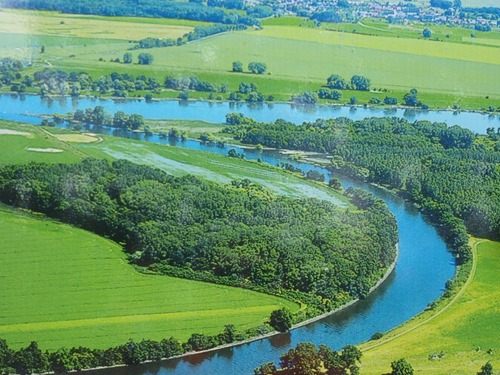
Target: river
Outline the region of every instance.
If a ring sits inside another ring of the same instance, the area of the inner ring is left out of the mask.
[[[109,369],[98,371],[103,375],[146,374],[251,374],[258,365],[272,361],[278,362],[281,355],[290,348],[303,341],[327,345],[337,350],[348,344],[358,344],[369,339],[376,332],[385,332],[395,327],[424,310],[429,303],[437,299],[443,292],[446,281],[452,278],[455,270],[453,258],[432,225],[426,222],[419,211],[392,194],[370,185],[352,181],[342,177],[343,187],[356,186],[370,191],[385,201],[398,222],[400,255],[395,270],[386,281],[367,298],[342,311],[315,323],[299,328],[288,333],[207,354],[194,355],[190,357],[134,367]],[[228,103],[211,104],[206,102],[182,103],[171,101],[148,103],[141,101],[118,101],[91,99],[80,99],[76,101],[66,98],[58,100],[46,100],[36,96],[14,97],[7,95],[0,95],[0,118],[39,124],[41,120],[33,114],[64,113],[101,104],[107,111],[114,112],[121,110],[127,113],[139,113],[147,118],[162,119],[190,119],[223,123],[226,113],[236,111],[263,121],[270,121],[279,118],[299,123],[316,119],[342,116],[358,119],[368,116],[396,116],[405,117],[405,112],[399,108],[391,115],[382,110],[359,108],[355,110],[345,107],[322,107],[306,110],[286,104],[263,105],[260,109],[243,105],[234,108]],[[464,112],[460,113],[427,111],[413,113],[409,119],[445,122],[450,125],[458,124],[474,131],[484,133],[487,127],[500,127],[499,117]],[[330,176],[328,171],[310,164],[292,161],[275,151],[264,151],[244,150],[236,147],[237,151],[245,153],[247,159],[259,159],[274,165],[283,160],[293,163],[305,171],[314,168]],[[175,143],[180,147],[227,154],[228,148],[204,145],[192,140]],[[107,133],[161,143],[169,143],[168,139],[136,133],[124,132],[102,129]]]

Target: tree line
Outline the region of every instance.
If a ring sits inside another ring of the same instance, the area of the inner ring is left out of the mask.
[[[109,164],[105,161],[89,159],[74,165],[50,165],[35,163],[22,166],[7,166],[0,169],[0,199],[8,204],[33,210],[111,238],[124,244],[132,263],[172,275],[251,288],[268,293],[289,296],[293,300],[313,301],[309,314],[328,310],[351,299],[365,297],[394,259],[397,239],[397,227],[394,218],[382,201],[362,191],[351,189],[345,193],[359,210],[341,209],[328,202],[314,199],[295,199],[279,196],[248,180],[236,181],[232,184],[221,186],[189,176],[173,177],[159,170],[122,161]]]
[[[449,127],[445,124],[422,121],[409,122],[399,118],[371,118],[359,121],[342,118],[331,120],[320,120],[298,126],[281,120],[271,124],[263,124],[252,121],[246,123],[245,119],[237,116],[230,116],[231,123],[241,123],[236,126],[229,126],[224,130],[244,143],[259,144],[270,147],[328,153],[333,156],[329,168],[334,171],[367,181],[385,185],[396,190],[419,205],[428,217],[441,224],[438,228],[448,243],[457,253],[459,263],[470,259],[466,229],[473,235],[495,239],[500,238],[500,194],[497,187],[500,183],[500,142],[497,134],[492,128],[486,136],[477,135],[466,129],[455,126]]]
[[[182,45],[188,42],[229,31],[242,30],[248,29],[246,25],[240,24],[233,25],[221,24],[216,23],[216,24],[196,26],[193,31],[185,34],[175,40],[171,38],[152,38],[150,37],[139,40],[132,49],[144,49],[164,47],[169,47]]]
[[[159,341],[144,339],[140,341],[130,340],[124,344],[104,349],[94,349],[80,346],[68,348],[63,348],[53,351],[42,351],[37,342],[33,341],[25,347],[15,350],[10,348],[6,340],[0,338],[0,374],[11,374],[30,375],[34,373],[62,373],[100,367],[108,367],[118,365],[127,365],[132,366],[148,361],[157,361],[195,351],[200,351],[244,340],[251,337],[271,332],[271,328],[267,324],[257,328],[248,329],[243,332],[238,331],[232,324],[225,326],[222,332],[213,336],[199,333],[193,333],[186,342],[182,343],[173,337],[163,339]]]
[[[251,26],[260,24],[259,20],[246,14],[242,14],[235,11],[224,11],[223,9],[206,6],[197,2],[176,2],[170,1],[166,2],[158,0],[143,0],[139,2],[128,0],[118,0],[111,2],[99,2],[91,0],[80,0],[76,2],[67,0],[4,0],[3,6],[9,8],[58,11],[65,13],[78,14],[90,14],[108,16],[127,16],[184,19],[226,24],[241,24]]]

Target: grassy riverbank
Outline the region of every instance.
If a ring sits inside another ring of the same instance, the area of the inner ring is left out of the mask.
[[[468,281],[457,295],[434,311],[427,311],[386,335],[378,341],[370,341],[360,347],[363,352],[362,374],[377,374],[390,372],[390,364],[393,360],[404,357],[411,363],[417,373],[428,374],[475,374],[487,361],[491,361],[495,370],[500,364],[500,355],[498,345],[500,330],[498,323],[498,316],[500,309],[500,287],[497,281],[497,272],[500,266],[500,243],[492,241],[472,239],[474,254],[474,264]]]
[[[279,194],[294,197],[314,197],[329,201],[340,206],[349,206],[348,201],[344,196],[326,186],[304,179],[275,167],[263,163],[251,162],[207,152],[191,150],[185,150],[173,146],[154,144],[114,137],[103,137],[104,141],[89,143],[80,141],[80,137],[72,137],[78,142],[63,142],[62,133],[77,135],[80,133],[54,128],[44,128],[0,121],[0,129],[9,129],[26,133],[22,135],[8,134],[0,135],[0,163],[25,163],[31,161],[60,162],[76,162],[86,157],[106,158],[110,160],[121,159],[126,159],[139,164],[144,164],[156,167],[176,176],[191,174],[220,183],[229,183],[233,180],[247,178]],[[63,152],[42,152],[47,149],[57,149]],[[35,148],[39,151],[29,151]]]

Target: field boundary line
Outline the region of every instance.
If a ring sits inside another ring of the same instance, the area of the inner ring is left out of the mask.
[[[412,327],[410,327],[399,333],[382,341],[368,347],[364,349],[365,352],[378,347],[394,340],[407,334],[428,323],[436,318],[449,309],[463,294],[466,291],[473,280],[476,272],[477,266],[477,246],[482,243],[488,241],[484,239],[471,239],[472,247],[471,245],[472,251],[473,261],[470,273],[466,281],[462,287],[450,301],[444,307],[428,318]]]

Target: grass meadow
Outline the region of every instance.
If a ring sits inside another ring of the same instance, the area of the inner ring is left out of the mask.
[[[258,88],[265,93],[284,93],[290,100],[290,94],[298,94],[296,82],[310,84],[316,90],[326,83],[326,78],[335,73],[350,79],[354,73],[371,77],[373,87],[390,89],[402,92],[414,87],[426,92],[455,95],[459,97],[489,95],[499,98],[500,69],[495,48],[418,40],[406,40],[400,44],[401,50],[391,47],[394,40],[380,37],[374,37],[312,29],[303,29],[288,27],[269,27],[259,31],[234,32],[195,42],[179,47],[148,49],[154,57],[154,63],[150,66],[134,65],[126,67],[128,73],[135,74],[153,74],[163,81],[167,74],[208,76],[217,82],[228,83],[233,91],[238,84],[248,80],[256,83]],[[78,45],[46,49],[45,58],[57,66],[77,71],[83,70],[97,76],[126,68],[123,64],[112,63],[108,60],[122,57],[130,45],[117,43],[112,49],[90,46],[81,49]],[[235,74],[230,72],[232,61],[242,61],[245,67],[250,61],[262,61],[268,65],[268,75],[258,77],[248,74]],[[135,60],[137,55],[143,51],[132,51]],[[99,62],[100,57],[106,61]]]
[[[389,90],[383,93],[377,92],[344,91],[341,100],[335,103],[348,103],[351,96],[356,96],[359,103],[366,103],[374,96],[394,96],[401,102],[404,94],[411,88],[417,88],[422,96],[422,101],[432,108],[450,108],[456,104],[463,109],[480,109],[498,105],[500,81],[500,64],[498,54],[499,32],[477,33],[475,38],[470,38],[470,30],[436,25],[434,33],[440,41],[417,39],[421,25],[400,27],[377,21],[364,20],[362,25],[356,24],[323,25],[324,28],[337,27],[347,32],[337,32],[319,28],[302,27],[300,18],[283,17],[266,20],[264,29],[233,32],[175,47],[130,51],[130,39],[137,40],[144,36],[165,38],[169,32],[182,33],[196,24],[188,21],[149,19],[125,17],[110,18],[90,16],[63,15],[48,12],[4,11],[4,15],[12,16],[14,20],[31,19],[34,26],[29,30],[9,29],[8,24],[0,27],[0,56],[10,56],[35,61],[28,73],[50,66],[63,68],[72,71],[86,71],[95,78],[116,71],[155,77],[161,83],[167,75],[182,76],[197,75],[200,79],[229,84],[229,91],[236,91],[240,82],[253,82],[264,95],[274,95],[275,100],[288,101],[291,97],[305,91],[316,91],[326,84],[326,78],[335,72],[348,79],[357,73],[371,78],[373,88]],[[260,75],[230,72],[233,61],[241,61],[245,68],[250,61],[262,61],[268,65],[268,74]],[[154,55],[153,65],[123,64],[109,61],[123,57],[124,52],[131,52],[136,63],[138,53],[147,52]],[[178,97],[178,92],[164,91],[154,96],[160,98]],[[191,99],[207,99],[208,93],[191,92]],[[81,29],[77,22],[88,22],[95,26],[88,30]],[[39,53],[42,45],[46,46],[44,54]],[[376,35],[359,35],[366,32]],[[357,34],[351,33],[354,26]],[[227,100],[227,93],[221,97]],[[130,30],[134,30],[132,39]]]
[[[496,371],[500,365],[500,350],[498,338],[500,334],[500,326],[498,322],[500,311],[500,287],[498,283],[498,270],[500,266],[500,243],[491,241],[478,239],[473,241],[475,256],[475,262],[471,276],[462,293],[450,304],[436,312],[426,312],[384,336],[380,341],[371,341],[361,346],[363,353],[361,374],[378,374],[390,372],[390,363],[394,360],[404,357],[411,363],[417,374],[476,374],[487,361],[491,361]],[[428,358],[432,354],[439,354],[444,353],[442,358],[432,360]]]
[[[276,297],[241,289],[162,276],[138,273],[133,266],[129,265],[120,246],[108,240],[82,230],[0,206],[0,236],[2,240],[0,247],[0,276],[2,280],[0,315],[0,336],[8,341],[9,345],[15,348],[27,345],[32,340],[38,341],[43,349],[55,349],[81,345],[96,348],[104,348],[124,343],[131,338],[137,340],[145,338],[160,340],[171,336],[184,341],[193,333],[215,334],[221,332],[226,324],[233,324],[240,330],[261,325],[275,309],[286,306],[293,310],[299,308],[294,304]]]
[[[177,38],[193,30],[196,25],[206,24],[202,22],[179,20],[151,19],[141,19],[130,17],[109,17],[85,15],[74,15],[43,11],[26,11],[4,9],[0,10],[0,32],[36,35],[53,35],[59,37],[74,37],[98,39],[139,40],[153,35],[164,38]]]

